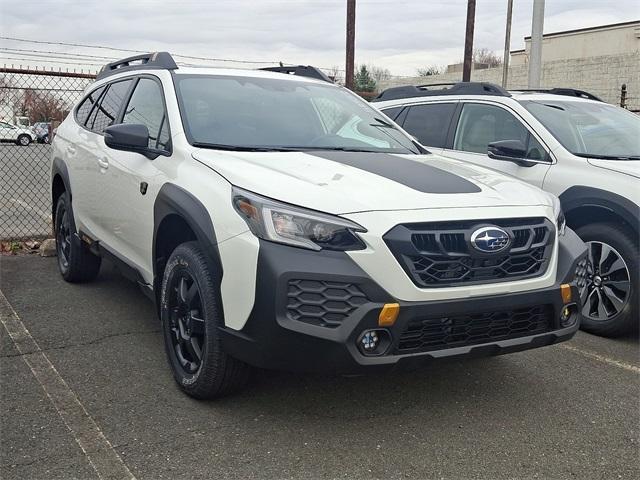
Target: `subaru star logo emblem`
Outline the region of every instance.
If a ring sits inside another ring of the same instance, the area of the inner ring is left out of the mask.
[[[510,245],[511,239],[507,232],[497,227],[483,227],[473,232],[471,236],[471,242],[474,248],[485,253],[496,253],[504,250]]]

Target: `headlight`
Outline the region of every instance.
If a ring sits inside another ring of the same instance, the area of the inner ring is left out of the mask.
[[[560,200],[556,196],[552,196],[553,204],[554,215],[556,219],[557,227],[559,235],[564,235],[566,227],[566,220],[563,212],[561,206]]]
[[[342,218],[293,206],[275,201],[234,187],[232,193],[232,200],[235,209],[246,222],[253,234],[259,238],[271,241],[316,250],[324,249],[344,251],[365,249],[366,245],[354,232],[366,232],[366,229],[355,223]]]

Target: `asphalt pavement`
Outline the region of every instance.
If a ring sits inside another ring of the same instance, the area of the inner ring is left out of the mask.
[[[75,286],[61,281],[53,258],[4,256],[0,258],[0,311],[2,315],[0,365],[0,479],[106,478],[171,479],[181,478],[242,479],[252,478],[455,479],[551,478],[592,479],[640,478],[640,349],[637,337],[606,339],[580,333],[568,343],[499,357],[435,365],[417,372],[355,377],[318,376],[258,371],[246,391],[220,401],[201,402],[188,398],[177,389],[165,359],[161,335],[152,305],[137,288],[106,263],[96,282]]]

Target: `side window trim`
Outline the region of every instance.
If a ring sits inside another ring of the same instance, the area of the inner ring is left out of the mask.
[[[544,159],[538,161],[542,163],[555,164],[557,160],[555,156],[549,147],[544,141],[517,111],[514,110],[507,105],[497,102],[478,100],[461,100],[459,104],[459,109],[454,116],[455,122],[452,123],[451,140],[449,150],[468,154],[487,155],[481,153],[469,152],[453,149],[453,144],[456,132],[459,125],[459,121],[463,106],[467,104],[471,104],[488,105],[503,109],[515,117],[515,119],[519,121],[529,134],[527,142],[527,148],[529,143],[529,138],[532,136],[544,147],[546,155]]]

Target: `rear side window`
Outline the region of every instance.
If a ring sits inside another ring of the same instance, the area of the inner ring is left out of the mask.
[[[403,128],[408,132],[416,137],[421,144],[427,146],[443,148],[446,144],[447,134],[456,105],[455,103],[435,103],[431,104],[418,105],[410,107],[403,124]]]
[[[115,123],[122,104],[130,86],[131,80],[126,80],[110,84],[107,91],[102,98],[98,107],[95,108],[87,123],[87,127],[96,133],[102,134],[107,127]]]
[[[106,87],[102,86],[92,92],[85,98],[76,111],[76,121],[81,125],[85,125],[86,121],[94,106],[98,100],[105,88]]]
[[[383,113],[393,120],[397,120],[396,119],[403,108],[402,106],[398,107],[394,107],[382,110]]]
[[[149,140],[148,147],[153,148],[167,150],[170,136],[161,88],[156,81],[148,78],[142,78],[137,84],[124,113],[123,123],[138,124],[145,125],[149,131]]]

